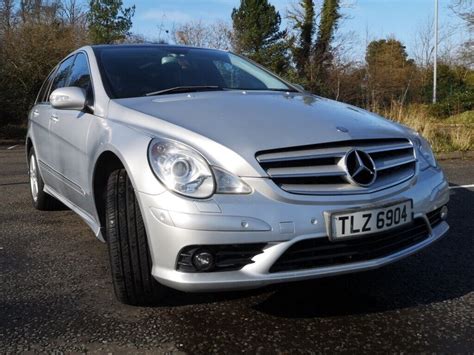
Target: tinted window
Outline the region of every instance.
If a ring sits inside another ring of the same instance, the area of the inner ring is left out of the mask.
[[[166,46],[144,46],[122,47],[98,47],[94,48],[103,80],[110,97],[115,98],[137,97],[152,92],[180,86],[217,86],[227,89],[266,90],[293,90],[277,77],[270,74],[250,62],[230,53],[212,50]]]
[[[93,101],[93,93],[90,74],[87,57],[84,53],[79,53],[77,55],[70,73],[70,78],[67,86],[74,86],[82,88],[86,91],[86,95],[89,101]]]
[[[69,79],[70,70],[72,66],[74,60],[74,56],[71,56],[61,63],[52,84],[50,92],[54,91],[55,89],[60,88],[65,86]]]
[[[52,80],[55,69],[49,74],[49,75],[47,79],[44,82],[37,97],[36,102],[36,103],[49,102],[48,91],[50,84]]]

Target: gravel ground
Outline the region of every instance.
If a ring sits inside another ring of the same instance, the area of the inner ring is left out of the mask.
[[[0,146],[0,353],[27,351],[123,352],[248,353],[344,352],[472,352],[474,347],[474,269],[472,262],[474,251],[474,188],[452,188],[449,222],[452,228],[448,236],[420,253],[395,264],[373,271],[327,279],[282,285],[254,291],[207,294],[170,293],[162,307],[146,308],[124,306],[115,300],[109,275],[106,246],[96,240],[86,225],[70,211],[40,212],[33,209],[30,202],[23,146],[9,150]],[[441,162],[452,185],[474,184],[474,160],[448,160]]]

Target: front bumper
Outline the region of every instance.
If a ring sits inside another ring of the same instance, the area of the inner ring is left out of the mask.
[[[286,193],[265,178],[252,178],[244,179],[255,189],[252,195],[215,195],[212,200],[202,201],[195,201],[167,192],[157,195],[150,195],[139,191],[138,197],[147,231],[153,265],[152,274],[160,283],[179,290],[192,291],[230,290],[255,288],[275,283],[309,279],[372,269],[388,264],[414,253],[445,235],[449,228],[448,224],[444,221],[431,228],[426,214],[446,204],[449,199],[448,185],[441,170],[431,168],[419,172],[416,179],[373,194],[340,196],[302,196]],[[289,247],[299,241],[312,238],[327,238],[326,224],[323,213],[356,207],[367,208],[402,199],[409,199],[413,200],[414,217],[423,219],[427,224],[430,235],[422,241],[387,256],[365,261],[293,271],[269,272],[270,268]],[[244,266],[241,270],[203,273],[187,273],[176,270],[177,256],[182,248],[191,245],[242,244],[246,243],[266,243],[263,253],[257,255],[252,259],[254,263]]]

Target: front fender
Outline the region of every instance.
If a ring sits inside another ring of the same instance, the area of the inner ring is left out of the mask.
[[[107,152],[111,152],[119,158],[127,172],[130,179],[135,190],[146,194],[157,195],[163,193],[167,189],[157,180],[150,167],[148,161],[147,152],[149,143],[152,137],[137,131],[127,126],[117,122],[103,119],[100,123],[101,127],[91,127],[89,140],[99,142],[90,150],[91,161],[91,165],[89,169],[89,180],[92,186],[94,177],[95,165],[102,153]],[[95,137],[93,135],[101,135]]]

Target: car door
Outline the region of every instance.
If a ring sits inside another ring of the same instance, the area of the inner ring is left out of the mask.
[[[48,123],[48,134],[41,137],[39,143],[36,137],[36,146],[39,147],[38,159],[41,170],[42,176],[47,186],[55,191],[59,191],[62,181],[55,167],[54,161],[56,154],[56,146],[51,131],[53,125],[57,119],[54,108],[51,105],[49,100],[50,94],[53,91],[57,88],[64,86],[68,78],[74,59],[74,55],[68,57],[59,64],[57,69],[52,76],[50,84],[44,94],[44,101],[42,105],[37,107],[32,111],[32,116],[37,115],[45,125]],[[35,109],[38,109],[38,113],[35,113]]]
[[[87,55],[80,51],[75,57],[69,76],[64,86],[73,86],[82,88],[86,92],[87,102],[86,108],[82,110],[53,109],[53,113],[57,119],[52,123],[50,130],[54,146],[53,165],[62,181],[61,185],[58,192],[65,197],[76,206],[84,210],[89,210],[85,204],[86,200],[85,196],[91,193],[88,184],[89,168],[87,152],[87,139],[89,128],[94,117],[91,113],[94,101],[92,82]]]
[[[42,178],[47,185],[50,184],[51,176],[44,171],[44,165],[50,165],[53,153],[52,146],[50,143],[50,124],[51,106],[49,102],[49,95],[48,95],[50,86],[57,68],[57,66],[49,75],[48,77],[44,82],[40,90],[34,105],[30,112],[29,123],[31,126],[30,132],[32,132],[33,139],[35,143],[35,149],[37,161],[40,165],[40,169],[42,172]]]

